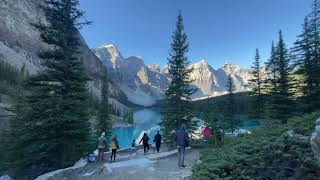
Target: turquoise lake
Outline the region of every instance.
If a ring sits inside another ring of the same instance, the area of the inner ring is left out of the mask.
[[[152,143],[153,139],[154,136],[159,128],[160,128],[157,123],[160,121],[161,117],[160,110],[158,109],[142,109],[134,112],[134,116],[133,117],[135,124],[136,125],[131,127],[117,128],[113,128],[113,134],[116,134],[118,138],[120,148],[127,148],[131,147],[132,140],[136,140],[136,143],[139,143],[140,139],[141,139],[144,132],[146,132],[150,138],[149,143]],[[254,127],[258,125],[253,120],[249,119],[245,116],[238,116],[238,117],[241,121],[242,122],[240,128],[243,129],[249,129]]]
[[[145,132],[147,133],[150,139],[149,142],[150,144],[153,140],[153,138],[159,128],[160,127],[156,124],[160,121],[161,116],[159,110],[151,109],[141,109],[143,110],[138,110],[134,113],[133,117],[135,124],[135,126],[122,128],[113,128],[113,134],[116,134],[118,138],[120,148],[126,148],[131,147],[131,144],[133,140],[134,140],[138,141],[135,143],[140,143],[138,142],[142,138],[142,134]]]

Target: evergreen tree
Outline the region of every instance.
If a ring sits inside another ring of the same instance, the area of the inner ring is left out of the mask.
[[[129,124],[133,124],[134,122],[133,116],[133,112],[134,111],[130,110],[128,116],[128,122]]]
[[[96,129],[98,138],[100,136],[102,132],[105,132],[108,143],[106,144],[110,144],[111,137],[112,133],[112,122],[110,116],[110,106],[108,102],[109,92],[109,88],[107,78],[107,74],[108,73],[104,72],[101,79],[102,88],[101,89],[101,100],[98,113],[98,123]]]
[[[175,131],[179,128],[181,124],[185,124],[190,132],[193,132],[196,128],[196,122],[192,120],[193,114],[191,110],[190,97],[194,92],[194,90],[191,86],[191,82],[190,75],[192,69],[188,69],[189,62],[186,53],[188,52],[189,44],[187,40],[187,36],[184,30],[183,19],[181,13],[177,16],[176,29],[172,37],[173,41],[171,44],[170,56],[168,59],[169,72],[169,76],[171,80],[168,88],[165,93],[166,97],[165,105],[164,110],[162,113],[162,120],[160,124],[164,133],[165,139],[168,143],[172,145],[173,143]]]
[[[252,94],[254,98],[254,100],[253,104],[255,117],[259,118],[262,116],[263,112],[263,97],[261,89],[262,89],[262,84],[263,84],[261,68],[260,63],[260,58],[259,51],[257,48],[256,51],[255,60],[252,67],[252,72],[253,78],[249,80],[250,84],[253,88]]]
[[[123,121],[125,122],[127,117],[127,113],[124,107],[122,111]]]
[[[2,60],[0,60],[0,81],[5,82],[11,85],[16,85],[18,83],[19,77],[19,73],[18,69],[17,69],[13,66],[6,62]]]
[[[233,133],[236,127],[236,124],[234,116],[235,114],[234,99],[234,95],[235,87],[233,81],[231,77],[231,74],[228,75],[227,86],[226,85],[228,93],[227,97],[226,106],[227,108],[225,113],[227,121],[228,127],[229,128],[230,128]]]
[[[25,86],[28,92],[25,97],[25,101],[17,104],[16,111],[17,116],[10,122],[10,131],[8,137],[9,143],[13,148],[8,156],[12,157],[11,161],[7,161],[9,168],[14,171],[14,176],[26,176],[30,178],[46,172],[72,165],[75,161],[84,156],[88,149],[89,126],[87,110],[88,108],[88,93],[86,85],[88,79],[86,75],[82,61],[77,57],[78,53],[78,47],[80,42],[78,28],[88,23],[80,21],[83,16],[83,12],[78,9],[78,0],[46,0],[42,7],[45,13],[48,24],[36,24],[35,27],[40,31],[42,40],[52,47],[40,53],[40,57],[44,60],[42,64],[43,68],[42,72],[30,78]]]
[[[303,94],[304,109],[308,111],[312,111],[320,107],[320,43],[320,32],[319,28],[320,22],[320,7],[319,9],[320,2],[316,0],[313,3],[313,10],[311,14],[305,20],[303,27],[303,32],[298,38],[293,49],[295,55],[296,65],[297,69],[296,74],[302,76],[302,82],[297,82],[303,84],[302,90]]]
[[[274,111],[276,107],[275,97],[275,93],[277,89],[277,84],[276,82],[278,77],[277,70],[276,53],[276,49],[274,45],[274,42],[272,42],[271,51],[269,60],[265,63],[266,67],[267,77],[263,82],[264,86],[263,85],[263,90],[266,94],[265,110],[265,114],[267,117],[268,118],[275,118],[275,113]],[[268,124],[270,125],[269,121]]]
[[[272,93],[273,99],[272,98],[273,103],[273,107],[272,105],[274,116],[275,118],[281,120],[285,124],[287,120],[290,115],[292,103],[291,98],[292,94],[290,91],[291,86],[290,81],[290,74],[291,69],[289,65],[290,61],[287,48],[282,36],[282,32],[280,30],[279,35],[279,40],[275,53],[275,59],[276,69],[277,78],[275,82],[276,84],[273,90],[273,95]]]
[[[309,16],[310,20],[310,29],[309,27],[311,38],[310,36],[311,41],[310,43],[312,51],[311,52],[311,57],[309,75],[306,77],[310,78],[310,81],[313,81],[313,85],[312,90],[311,88],[309,94],[312,98],[316,98],[311,102],[310,102],[313,107],[310,108],[319,109],[320,107],[320,0],[314,0],[313,2],[312,11]]]
[[[270,93],[270,92],[273,93],[275,92],[277,88],[277,84],[276,81],[278,76],[277,74],[277,70],[276,53],[276,49],[274,45],[274,42],[272,42],[270,57],[269,61],[266,64],[266,69],[268,73],[268,77],[265,81],[266,87],[267,88],[266,91]]]

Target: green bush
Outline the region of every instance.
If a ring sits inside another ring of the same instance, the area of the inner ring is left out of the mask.
[[[300,117],[296,117],[289,120],[287,125],[275,125],[270,128],[261,127],[253,130],[252,134],[242,135],[238,137],[225,137],[223,146],[220,147],[212,145],[202,150],[202,162],[194,167],[192,179],[196,180],[243,179],[320,179],[320,164],[315,160],[309,144],[309,136],[314,128],[314,124],[317,114],[315,113]],[[292,130],[305,136],[291,136],[285,131]]]

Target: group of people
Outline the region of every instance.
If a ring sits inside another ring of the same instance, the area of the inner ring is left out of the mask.
[[[225,134],[224,133],[223,129],[221,128],[216,129],[215,131],[211,131],[208,127],[205,127],[202,132],[202,133],[204,137],[204,141],[208,141],[210,138],[214,137],[214,142],[217,144],[221,144],[223,140]]]
[[[104,154],[106,150],[107,144],[107,140],[105,136],[105,132],[104,131],[98,139],[98,154],[97,161],[100,162],[104,162]],[[117,149],[119,149],[119,144],[117,139],[117,135],[115,134],[112,139],[111,144],[111,160],[115,161],[115,160]]]
[[[107,140],[105,136],[105,132],[104,131],[98,139],[98,152],[97,161],[100,162],[104,162],[104,154],[106,151],[107,144]],[[117,135],[115,134],[112,139],[111,144],[111,162],[114,161],[115,161],[117,150],[119,149],[119,145],[117,137]],[[154,146],[154,150],[156,150],[159,154],[160,150],[160,149],[162,137],[159,131],[157,131],[157,133],[154,137],[154,141],[153,139],[154,144],[151,146]],[[144,152],[145,155],[149,150],[150,149],[149,142],[149,138],[146,132],[145,134],[144,132],[143,136],[140,141],[139,143],[140,145],[142,141]],[[135,140],[133,140],[132,145],[132,151],[135,152],[136,150],[136,145]]]
[[[157,133],[154,137],[153,143],[152,145],[155,151],[156,150],[159,154],[160,150],[160,149],[162,137],[159,131],[157,131]],[[139,143],[139,144],[143,143],[144,154],[146,154],[149,150],[150,149],[149,142],[149,138],[147,134],[148,133],[144,133],[142,138]],[[135,141],[132,143],[132,147],[135,147]]]
[[[175,139],[177,147],[178,153],[178,166],[182,168],[185,167],[184,160],[186,148],[189,146],[189,135],[186,129],[186,126],[183,124],[176,132]],[[105,136],[105,132],[104,131],[98,139],[98,154],[97,161],[100,162],[104,162],[104,155],[106,150],[107,144],[107,140]],[[118,148],[119,150],[119,145],[116,134],[114,135],[111,142],[111,162],[115,161],[117,150]],[[159,131],[156,132],[158,133],[154,136],[153,145],[154,151],[156,150],[159,154],[160,150],[162,137]],[[150,139],[147,134],[148,133],[144,133],[143,136],[139,142],[139,144],[143,143],[144,154],[146,154],[149,150],[149,141]],[[134,139],[132,143],[132,149],[134,153],[136,150],[136,144]]]

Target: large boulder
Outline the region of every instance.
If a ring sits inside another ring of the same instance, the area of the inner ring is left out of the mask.
[[[320,119],[319,117],[316,121],[316,125],[315,132],[313,132],[311,137],[310,140],[311,147],[313,152],[314,152],[315,158],[317,158],[320,162]]]

